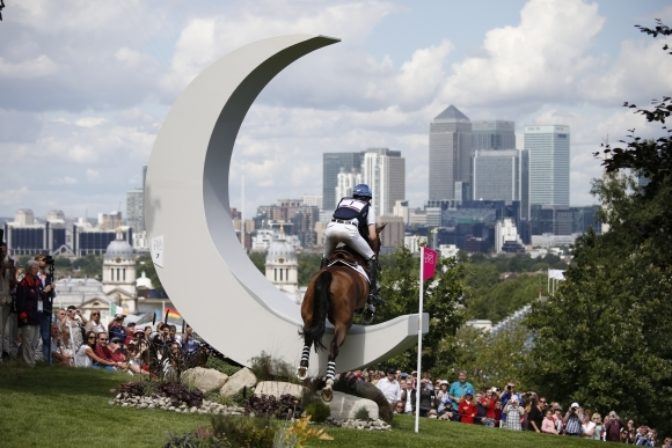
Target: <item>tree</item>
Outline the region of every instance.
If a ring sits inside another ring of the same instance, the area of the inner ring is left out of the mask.
[[[589,232],[577,241],[574,259],[566,273],[566,280],[555,297],[533,307],[528,323],[536,335],[535,346],[528,360],[526,374],[539,390],[552,396],[575,400],[602,412],[617,410],[621,414],[656,427],[661,432],[672,432],[672,332],[672,174],[672,152],[670,134],[664,123],[672,111],[671,97],[667,96],[653,102],[648,110],[626,103],[626,107],[633,108],[650,122],[661,124],[663,135],[655,140],[643,140],[632,131],[619,147],[604,146],[595,156],[601,157],[606,173],[603,178],[594,182],[593,192],[601,201],[603,208],[601,219],[610,226],[609,232],[599,236]],[[651,36],[670,35],[670,29],[659,21],[654,29],[637,27]]]
[[[75,259],[72,263],[73,269],[78,269],[82,276],[93,278],[100,278],[102,273],[103,257],[95,255],[88,255]]]
[[[424,369],[430,370],[440,363],[453,360],[451,338],[463,321],[462,305],[463,267],[455,258],[444,258],[439,260],[435,277],[425,284],[424,311],[430,314],[429,333],[423,338],[423,352],[422,361]],[[381,277],[381,297],[386,301],[379,309],[378,320],[387,320],[405,314],[417,313],[419,293],[419,259],[403,247],[393,254],[380,258],[383,271]],[[410,350],[391,361],[395,366],[410,370],[414,369],[417,356],[417,350]]]
[[[139,256],[136,260],[136,271],[139,278],[143,271],[147,277],[151,280],[153,288],[159,293],[161,297],[165,297],[166,295],[165,291],[161,283],[155,267],[150,254]]]

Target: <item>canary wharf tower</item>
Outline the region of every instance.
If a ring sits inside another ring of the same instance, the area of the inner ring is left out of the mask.
[[[539,204],[545,206],[569,206],[570,154],[570,127],[562,125],[534,125],[525,127],[524,142],[525,149],[528,153],[529,161],[529,205]]]
[[[468,117],[458,110],[455,106],[451,105],[433,119],[430,125],[429,146],[429,200],[442,200],[463,199],[456,196],[456,185],[469,184],[471,175],[471,158],[473,154],[472,145],[472,124]]]

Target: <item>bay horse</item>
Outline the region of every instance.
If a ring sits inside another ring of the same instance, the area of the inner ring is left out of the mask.
[[[326,348],[322,341],[327,319],[334,327],[334,335],[330,344],[326,376],[326,385],[322,390],[322,400],[329,402],[333,397],[333,386],[336,373],[335,361],[352,323],[354,313],[366,306],[369,289],[369,280],[351,266],[366,266],[366,260],[349,247],[337,247],[330,259],[327,267],[321,269],[309,282],[301,307],[301,313],[304,325],[300,333],[305,340],[297,375],[300,380],[305,380],[308,373],[310,349],[314,345],[316,351]],[[381,246],[380,235],[385,225],[376,227],[376,239],[368,242],[377,257]]]

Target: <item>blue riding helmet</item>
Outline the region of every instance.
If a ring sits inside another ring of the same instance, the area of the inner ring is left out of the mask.
[[[363,198],[370,199],[372,198],[372,194],[370,189],[368,185],[366,184],[357,184],[353,189],[353,197],[358,198]]]

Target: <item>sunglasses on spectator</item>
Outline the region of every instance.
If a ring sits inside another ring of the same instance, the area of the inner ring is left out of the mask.
[[[109,339],[107,338],[97,338],[102,341],[106,341]]]

